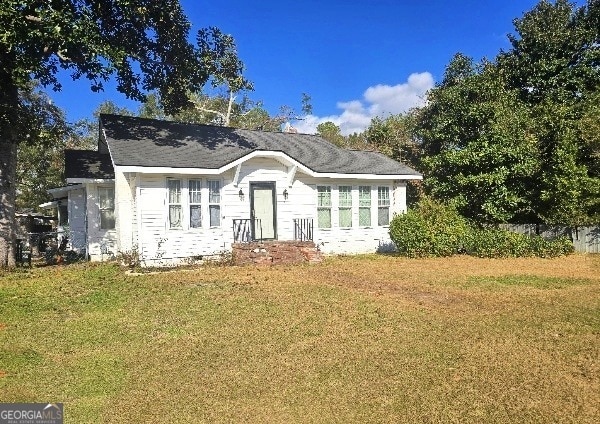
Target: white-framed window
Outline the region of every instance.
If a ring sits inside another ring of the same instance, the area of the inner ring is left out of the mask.
[[[385,226],[389,225],[390,219],[390,192],[389,187],[383,187],[379,186],[378,189],[378,226]]]
[[[317,186],[317,193],[318,197],[317,202],[317,214],[318,228],[331,228],[332,225],[331,214],[332,199],[331,194],[331,186]]]
[[[182,188],[181,179],[167,179],[168,197],[168,218],[169,228],[175,229],[178,228],[182,228],[182,195],[181,197]]]
[[[208,205],[209,203],[209,218],[211,227],[216,227],[221,225],[221,180],[208,180],[207,183],[209,194]]]
[[[371,186],[359,186],[359,226],[364,227],[371,226]]]
[[[339,227],[346,228],[352,227],[352,186],[338,186],[339,201]]]
[[[100,216],[100,228],[104,230],[115,229],[114,199],[114,188],[110,187],[98,187],[99,208]]]
[[[202,214],[201,191],[202,185],[200,179],[190,179],[188,182],[189,220],[189,228],[202,228]]]
[[[58,202],[58,218],[59,220],[58,225],[61,226],[67,226],[69,225],[68,212],[68,205],[66,200],[63,200]]]

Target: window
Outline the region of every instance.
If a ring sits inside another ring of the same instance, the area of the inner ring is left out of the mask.
[[[201,180],[195,179],[190,179],[188,184],[190,217],[190,222],[189,224],[190,228],[201,228],[202,224],[201,215]]]
[[[115,228],[114,201],[114,189],[111,187],[99,187],[98,190],[99,203],[100,217],[100,228],[106,230]]]
[[[331,186],[317,186],[318,197],[317,206],[317,212],[318,228],[331,228]]]
[[[371,186],[359,186],[359,226],[371,226]]]
[[[339,186],[338,190],[339,192],[339,226],[347,228],[352,226],[352,186]]]
[[[220,194],[221,184],[219,180],[210,180],[207,182],[209,190],[209,206],[210,226],[213,227],[220,226],[221,222],[221,217]]]
[[[59,220],[58,225],[61,226],[67,226],[69,225],[68,216],[68,209],[67,204],[65,204],[66,200],[61,200],[63,201],[59,201],[58,208],[58,218]]]
[[[182,216],[181,193],[181,180],[170,179],[167,180],[168,190],[168,212],[169,228],[182,228]]]
[[[378,187],[378,226],[384,226],[389,225],[390,205],[390,198],[389,187]]]

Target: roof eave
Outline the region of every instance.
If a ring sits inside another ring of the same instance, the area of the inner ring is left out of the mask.
[[[57,198],[63,197],[70,191],[78,189],[83,187],[83,185],[81,184],[75,184],[67,186],[66,186],[49,189],[46,191],[51,195],[56,199]],[[70,182],[68,178],[67,180],[68,184]]]
[[[96,183],[106,183],[115,182],[114,178],[68,178],[66,179],[67,183],[79,184]]]
[[[200,168],[178,167],[154,167],[131,165],[119,165],[113,163],[115,171],[158,174],[179,174],[202,175],[219,175],[255,157],[269,157],[286,162],[291,166],[297,166],[299,170],[308,175],[314,177],[344,179],[370,179],[374,180],[381,179],[414,180],[418,180],[422,179],[422,175],[418,174],[391,174],[349,173],[321,172],[313,170],[281,151],[277,151],[255,150],[219,168]]]

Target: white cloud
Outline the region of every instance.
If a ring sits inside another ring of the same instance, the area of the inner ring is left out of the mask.
[[[428,72],[414,73],[408,77],[407,82],[392,86],[380,84],[367,88],[363,95],[363,100],[355,100],[337,103],[337,107],[342,110],[341,114],[322,117],[309,114],[304,120],[293,123],[300,133],[316,133],[316,128],[320,123],[331,121],[340,127],[342,134],[347,135],[356,132],[362,132],[369,124],[372,118],[376,116],[383,117],[390,114],[399,114],[407,111],[411,108],[425,104],[425,93],[435,85],[432,75]]]

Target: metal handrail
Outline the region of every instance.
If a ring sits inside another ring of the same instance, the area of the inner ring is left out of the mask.
[[[239,243],[246,243],[251,242],[257,240],[262,240],[262,227],[260,219],[233,219],[233,228],[234,242]],[[261,237],[257,237],[257,233],[259,233]],[[254,224],[254,235],[253,232],[253,228],[252,224]]]
[[[294,240],[305,241],[313,241],[313,219],[309,218],[305,218],[303,219],[294,219]]]

